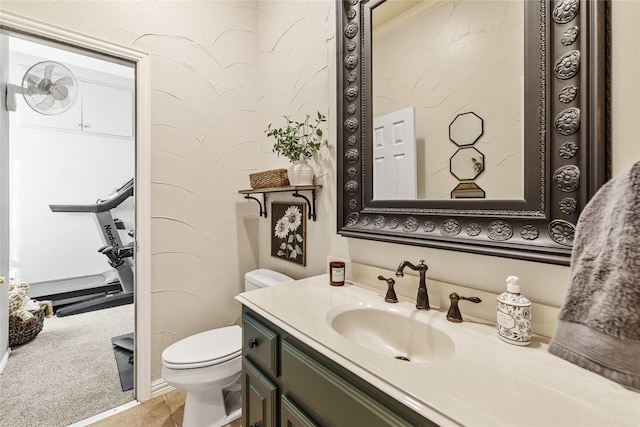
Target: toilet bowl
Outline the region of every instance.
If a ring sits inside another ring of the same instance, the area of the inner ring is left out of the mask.
[[[240,386],[241,374],[241,352],[242,330],[236,325],[207,331],[188,337],[173,344],[162,352],[162,377],[169,384],[176,388],[186,391],[187,395],[185,403],[183,426],[221,426],[239,418],[241,414]]]
[[[167,347],[162,354],[162,378],[170,385],[186,392],[183,427],[220,427],[241,417],[241,379],[242,329],[236,325],[202,332],[185,338]],[[293,280],[287,276],[270,270],[258,269],[245,274],[245,292],[268,286]]]

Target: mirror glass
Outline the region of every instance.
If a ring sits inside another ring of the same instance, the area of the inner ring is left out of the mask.
[[[371,51],[373,138],[373,200],[431,200],[465,198],[522,199],[524,191],[524,2],[520,0],[387,0],[372,8]],[[483,190],[471,192],[462,197],[454,189],[470,184]]]

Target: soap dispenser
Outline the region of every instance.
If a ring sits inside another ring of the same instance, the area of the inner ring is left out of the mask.
[[[506,278],[507,286],[507,291],[497,297],[497,323],[498,337],[505,342],[516,345],[525,346],[531,344],[531,302],[524,296],[520,294],[520,289],[517,276],[510,276]]]

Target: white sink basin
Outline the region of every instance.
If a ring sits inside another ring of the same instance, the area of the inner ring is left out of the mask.
[[[380,305],[368,303],[348,304],[334,308],[327,313],[327,322],[338,333],[353,343],[394,359],[415,362],[434,362],[446,360],[455,353],[455,342],[446,334],[431,324],[435,321],[435,316],[444,314],[437,312],[423,312],[398,305]]]

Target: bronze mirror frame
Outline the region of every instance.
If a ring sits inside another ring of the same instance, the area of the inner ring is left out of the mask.
[[[610,17],[609,0],[525,0],[524,198],[511,200],[470,199],[454,200],[373,200],[371,143],[372,139],[371,88],[371,11],[385,0],[341,0],[337,2],[337,66],[338,170],[337,231],[342,236],[499,256],[564,265],[569,265],[575,227],[581,211],[593,195],[610,177],[610,91],[609,87]]]

